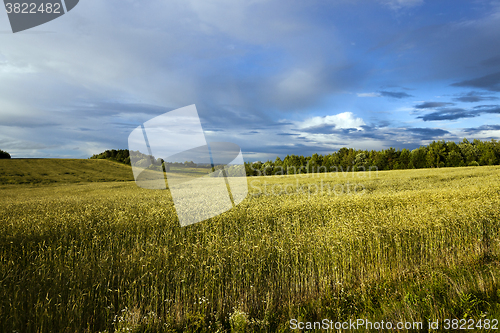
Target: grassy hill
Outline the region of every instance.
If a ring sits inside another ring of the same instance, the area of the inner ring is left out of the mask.
[[[123,164],[107,160],[61,159],[6,159],[0,161],[0,185],[13,184],[40,184],[63,183],[100,182],[123,181],[134,181],[131,167]]]

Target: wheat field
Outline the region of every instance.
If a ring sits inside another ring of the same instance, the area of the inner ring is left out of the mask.
[[[500,198],[500,166],[482,167],[428,169],[355,173],[317,174],[248,178],[250,193],[240,205],[214,218],[184,228],[180,227],[169,191],[140,189],[132,182],[69,183],[61,182],[46,185],[0,184],[0,327],[7,332],[288,332],[291,318],[305,321],[365,318],[389,321],[423,321],[451,318],[500,318],[499,244]]]

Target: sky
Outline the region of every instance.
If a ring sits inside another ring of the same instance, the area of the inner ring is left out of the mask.
[[[266,160],[289,155],[329,154],[343,147],[379,150],[391,147],[413,149],[436,140],[457,141],[464,139],[500,139],[500,1],[390,0],[161,0],[81,0],[71,12],[41,26],[13,34],[5,11],[0,10],[0,149],[8,152],[15,158],[87,158],[108,149],[128,149],[128,135],[138,126],[155,117],[195,103],[208,142],[224,141],[239,144],[246,161]]]

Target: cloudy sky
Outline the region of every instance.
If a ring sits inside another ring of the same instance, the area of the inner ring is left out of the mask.
[[[132,130],[150,118],[195,103],[208,141],[227,141],[239,144],[247,160],[265,160],[289,154],[331,153],[344,146],[361,149],[412,148],[437,140],[500,139],[500,1],[420,0],[272,0],[80,0],[78,6],[62,17],[33,29],[13,34],[5,11],[0,11],[0,149],[10,152],[13,157],[62,157],[85,158],[108,149],[125,149]]]

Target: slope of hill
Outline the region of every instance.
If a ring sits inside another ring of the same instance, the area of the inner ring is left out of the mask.
[[[6,159],[0,161],[0,185],[11,184],[40,184],[63,183],[98,182],[125,181],[134,181],[131,167],[123,164],[106,160],[74,159]]]

